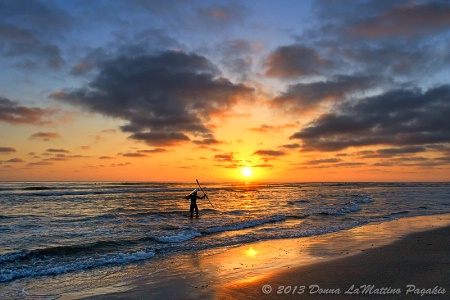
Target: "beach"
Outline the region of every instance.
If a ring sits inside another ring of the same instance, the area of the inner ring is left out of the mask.
[[[445,297],[450,290],[448,279],[450,275],[450,214],[440,215],[412,217],[381,223],[368,225],[348,230],[312,237],[259,242],[212,252],[193,253],[180,264],[173,263],[175,267],[164,272],[150,274],[107,288],[62,295],[62,299],[82,298],[87,299],[298,299],[302,297],[333,299],[362,297],[372,299],[389,296],[394,299],[414,299],[429,295]]]

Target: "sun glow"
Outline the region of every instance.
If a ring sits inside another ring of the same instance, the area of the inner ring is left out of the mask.
[[[242,170],[242,174],[246,177],[248,177],[252,175],[253,174],[252,170],[248,167],[244,167]]]

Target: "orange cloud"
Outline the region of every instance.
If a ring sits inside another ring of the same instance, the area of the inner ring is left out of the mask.
[[[57,139],[61,137],[58,132],[38,132],[36,133],[31,135],[30,138],[31,139],[40,139],[44,141],[49,141],[53,139]]]

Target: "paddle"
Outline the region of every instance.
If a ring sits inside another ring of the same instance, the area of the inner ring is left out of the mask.
[[[213,208],[214,208],[214,207],[208,197],[206,193],[205,193],[200,185],[199,181],[198,180],[197,178],[196,180],[197,182],[199,187],[206,197]]]

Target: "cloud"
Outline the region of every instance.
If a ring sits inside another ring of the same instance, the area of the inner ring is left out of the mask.
[[[144,157],[148,157],[147,153],[148,154],[163,153],[169,151],[163,148],[155,148],[153,149],[139,150],[135,152],[122,153],[118,153],[118,155],[120,155],[124,157],[130,157],[135,158]],[[104,156],[100,158],[103,159],[112,159],[112,157]]]
[[[98,76],[84,88],[52,93],[52,98],[80,106],[88,110],[128,121],[128,124],[121,127],[122,131],[131,133],[129,138],[141,141],[154,146],[171,146],[187,142],[191,140],[190,136],[199,136],[211,138],[212,133],[205,123],[211,118],[229,111],[235,104],[250,97],[254,89],[241,84],[234,84],[227,79],[219,76],[217,68],[205,57],[192,53],[186,53],[178,51],[166,51],[156,55],[148,55],[136,57],[123,57],[103,62]]]
[[[83,75],[89,72],[90,71],[94,70],[94,69],[96,65],[91,61],[85,59],[75,64],[72,69],[70,73],[73,75],[77,76],[79,75]]]
[[[285,144],[280,146],[281,148],[290,149],[296,149],[301,148],[301,145],[297,143],[293,143],[291,144]]]
[[[206,25],[220,28],[221,27],[232,25],[236,25],[236,23],[240,23],[244,20],[246,11],[244,7],[239,4],[235,3],[223,3],[225,4],[206,7],[197,7],[197,16],[202,23],[203,21]]]
[[[311,165],[323,164],[338,163],[342,161],[341,159],[337,158],[329,158],[327,159],[323,159],[311,160],[304,162],[304,164]]]
[[[57,139],[62,137],[56,132],[38,132],[33,134],[28,138],[33,139],[40,139],[44,141],[49,141],[53,139]]]
[[[120,153],[118,154],[124,157],[130,157],[134,158],[143,157],[147,157],[147,155],[143,153],[135,152],[131,153]]]
[[[331,65],[331,61],[322,56],[313,48],[295,44],[291,45],[278,47],[267,59],[266,66],[265,75],[272,77],[289,78],[301,77],[321,74],[323,70]]]
[[[14,125],[28,124],[41,125],[47,125],[52,123],[51,121],[44,119],[52,114],[56,111],[49,109],[44,109],[37,107],[29,107],[21,105],[16,101],[13,101],[6,98],[0,96],[0,122],[8,123]]]
[[[10,24],[0,24],[0,27],[1,53],[6,56],[23,58],[22,62],[18,65],[24,66],[28,68],[33,67],[40,66],[40,60],[45,62],[44,66],[53,69],[59,69],[63,66],[65,62],[62,57],[60,48],[56,45],[47,43],[36,38],[29,30]]]
[[[389,91],[376,96],[368,97],[356,102],[342,104],[336,112],[326,113],[302,128],[302,130],[292,135],[290,139],[301,139],[303,143],[303,150],[334,151],[340,150],[350,147],[381,145],[406,146],[415,146],[450,142],[450,89],[450,85],[442,85],[423,92],[418,89],[402,89]]]
[[[386,155],[398,155],[407,154],[424,152],[426,151],[426,147],[420,146],[407,146],[409,147],[392,148],[378,149],[377,152],[378,153]]]
[[[168,152],[168,150],[164,148],[156,148],[152,149],[140,150],[137,152],[142,153],[163,153]]]
[[[0,154],[8,154],[16,152],[16,149],[11,147],[0,147]]]
[[[0,51],[4,56],[16,58],[17,66],[30,68],[39,67],[45,67],[53,69],[60,69],[65,63],[61,50],[54,40],[62,37],[70,30],[74,20],[70,14],[59,8],[59,5],[54,5],[40,1],[0,1]]]
[[[26,165],[32,167],[35,166],[48,166],[53,165],[53,163],[48,161],[38,161],[40,162],[35,162],[29,163]]]
[[[248,129],[255,132],[263,133],[276,132],[284,131],[283,130],[296,127],[299,125],[295,124],[291,124],[273,125],[263,124],[259,127],[252,128]]]
[[[282,109],[286,111],[297,113],[305,113],[317,108],[324,103],[337,102],[345,100],[346,96],[359,92],[363,92],[373,87],[380,80],[370,76],[358,75],[336,75],[324,81],[320,81],[308,83],[299,83],[288,86],[287,91],[269,101],[271,106]]]
[[[48,153],[70,153],[70,151],[64,149],[60,149],[50,148],[45,151]]]
[[[111,159],[115,159],[115,157],[107,156],[102,156],[98,158],[100,159],[104,160],[103,159],[107,160]]]
[[[277,157],[286,155],[287,153],[283,151],[275,150],[258,150],[254,152],[253,155],[256,155],[266,157]]]
[[[407,36],[418,36],[434,34],[447,30],[450,25],[450,3],[441,1],[426,3],[410,3],[394,7],[370,18],[363,18],[349,33],[358,37],[362,36],[372,38]]]
[[[11,159],[10,159],[6,161],[3,162],[14,163],[18,163],[25,162],[20,158],[13,158]]]
[[[253,43],[248,40],[240,39],[230,39],[232,40],[227,40],[219,44],[214,50],[216,52],[222,54],[221,62],[222,66],[227,70],[231,72],[239,78],[239,80],[246,81],[250,80],[252,73],[252,68],[254,64],[254,56],[257,52],[261,50],[261,46],[257,43]]]
[[[233,162],[235,161],[234,154],[235,153],[232,152],[228,153],[218,154],[214,156],[214,160],[228,162]]]
[[[257,168],[268,168],[270,169],[275,167],[271,164],[265,163],[262,164],[252,165],[252,167]]]
[[[202,140],[193,140],[193,143],[202,146],[206,146],[222,144],[226,143],[224,141],[220,141],[214,138],[206,138]]]
[[[334,70],[330,70],[330,74],[356,72],[367,74],[375,74],[382,77],[386,77],[399,75],[420,78],[425,74],[435,74],[440,71],[444,71],[450,60],[447,49],[449,28],[450,4],[444,1],[424,1],[417,3],[407,0],[397,1],[332,1],[315,1],[316,18],[321,21],[318,26],[311,27],[299,40],[308,40],[312,49],[327,49],[327,58],[333,61]]]

